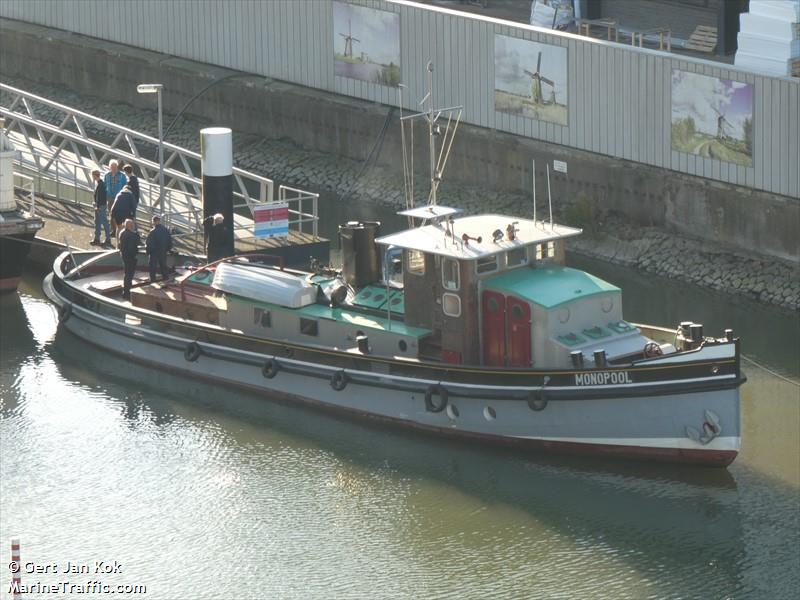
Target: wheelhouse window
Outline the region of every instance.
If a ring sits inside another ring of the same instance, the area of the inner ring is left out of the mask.
[[[312,336],[318,336],[318,322],[313,319],[300,318],[300,333],[305,335]]]
[[[542,260],[548,258],[554,258],[556,254],[556,241],[550,241],[545,243],[539,244],[536,245],[536,249],[535,256],[537,261]]]
[[[271,328],[271,311],[260,308],[254,308],[254,316],[253,323],[265,328]]]
[[[478,274],[490,272],[497,270],[498,266],[497,261],[497,255],[485,256],[487,257],[478,258],[476,262],[476,270]]]
[[[406,254],[406,270],[410,273],[417,275],[425,275],[425,254],[418,250],[408,250]]]
[[[460,284],[459,264],[456,260],[448,258],[444,258],[442,262],[442,284],[445,289],[455,291],[459,290]]]
[[[527,263],[527,252],[525,246],[521,246],[507,251],[506,256],[506,263],[507,267],[513,267],[525,264]]]

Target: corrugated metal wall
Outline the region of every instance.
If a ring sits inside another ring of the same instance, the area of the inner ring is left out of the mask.
[[[633,48],[491,20],[397,0],[349,0],[354,4],[399,13],[402,80],[406,86],[403,104],[412,109],[425,93],[425,64],[434,60],[436,104],[442,106],[464,104],[466,122],[624,159],[800,198],[800,82],[796,79],[765,77],[721,64]],[[397,89],[335,75],[332,51],[334,41],[332,0],[228,0],[224,2],[189,0],[154,2],[147,0],[65,0],[55,1],[3,0],[0,5],[1,16],[66,30],[199,61],[219,65],[386,104],[397,104]],[[730,79],[754,85],[754,134],[753,165],[747,166],[675,151],[671,148],[671,73],[674,68],[724,79]],[[494,111],[494,41],[497,33],[567,48],[568,80],[568,122],[565,126]]]

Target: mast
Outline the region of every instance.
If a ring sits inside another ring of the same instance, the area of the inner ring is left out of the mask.
[[[434,126],[434,118],[433,85],[432,81],[433,75],[433,64],[430,60],[427,65],[428,92],[426,96],[429,101],[428,121],[429,135],[429,151],[430,169],[431,187],[429,204],[436,206],[436,198],[437,176],[435,162],[435,150],[434,131],[439,128]]]
[[[439,109],[434,108],[433,91],[433,75],[434,67],[431,60],[426,65],[427,77],[427,94],[418,102],[422,112],[401,117],[401,134],[402,132],[402,122],[408,119],[423,118],[428,122],[429,146],[430,189],[428,204],[434,207],[437,203],[437,192],[453,142],[463,110],[463,106],[457,106]],[[444,132],[437,122],[442,115],[447,115],[447,124]],[[413,183],[413,138],[412,136],[410,168],[412,172],[410,176]],[[442,136],[441,145],[437,154],[435,137]],[[429,102],[426,110],[425,102]]]

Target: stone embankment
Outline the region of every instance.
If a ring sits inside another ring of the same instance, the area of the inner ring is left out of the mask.
[[[575,201],[560,199],[554,209],[559,218],[585,228],[586,234],[572,241],[570,247],[575,252],[637,269],[649,273],[748,298],[791,311],[800,311],[800,269],[797,264],[758,256],[741,256],[721,247],[678,236],[662,229],[633,226],[626,222],[623,216],[605,213],[601,206],[592,206],[588,210],[575,210]],[[361,162],[300,148],[290,140],[264,138],[241,132],[234,132],[234,163],[239,167],[271,178],[277,182],[334,195],[341,201],[370,202],[404,206],[403,182],[396,170],[378,165],[365,165]],[[157,136],[155,111],[141,110],[128,105],[108,102],[102,99],[78,95],[68,90],[23,80],[7,80],[8,84],[133,129]],[[531,213],[531,199],[527,196],[454,183],[445,179],[439,197],[470,212],[487,211],[526,215]],[[169,132],[167,141],[199,152],[199,130],[212,123],[192,117],[182,117]],[[427,176],[421,172],[416,179],[419,191],[427,189]],[[172,115],[165,115],[164,124],[172,123]],[[380,143],[377,139],[376,153],[380,153]]]

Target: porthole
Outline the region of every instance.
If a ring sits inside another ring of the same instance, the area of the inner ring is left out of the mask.
[[[447,405],[446,412],[447,415],[450,420],[456,420],[460,415],[458,407],[451,403]]]
[[[451,317],[461,317],[461,301],[459,296],[451,293],[445,293],[442,297],[442,305],[444,314]]]
[[[361,299],[365,300],[369,298],[372,294],[371,290],[368,289],[363,291],[360,294]]]
[[[490,406],[488,406],[484,408],[483,413],[484,418],[488,421],[492,421],[496,419],[497,416],[494,408]]]
[[[558,317],[559,321],[563,324],[568,322],[570,318],[570,308],[564,307],[558,311]]]
[[[512,307],[512,317],[516,320],[520,320],[523,318],[524,314],[523,310],[521,306],[515,303]]]
[[[405,340],[401,340],[398,342],[398,346],[401,352],[406,352],[407,348],[407,344]]]
[[[495,297],[489,297],[488,301],[487,302],[487,308],[489,313],[496,313],[499,309],[499,304],[496,299]]]
[[[402,299],[398,297],[394,297],[396,298],[392,298],[390,302],[391,305],[397,305],[401,303],[402,301]]]
[[[385,294],[376,294],[374,298],[374,302],[378,303],[382,302],[385,298]]]
[[[604,297],[601,303],[601,307],[604,313],[608,313],[612,310],[614,305],[613,298],[609,297]]]

